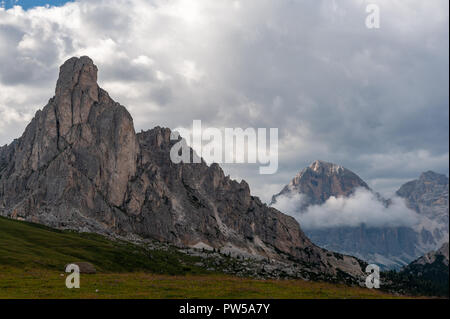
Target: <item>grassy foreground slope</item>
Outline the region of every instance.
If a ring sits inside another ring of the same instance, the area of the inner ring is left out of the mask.
[[[152,250],[121,241],[112,241],[96,234],[81,234],[72,232],[55,230],[44,226],[2,218],[0,216],[0,298],[392,298],[392,295],[368,289],[325,283],[310,282],[299,280],[261,280],[241,278],[210,272],[196,265],[201,257],[190,256],[180,252],[175,248]],[[97,269],[97,275],[81,275],[81,289],[66,289],[65,284],[66,275],[63,271],[66,264],[78,261],[86,261],[94,264]]]
[[[22,269],[41,268],[50,270],[63,271],[66,264],[79,261],[86,261],[94,264],[98,272],[121,272],[144,271],[153,273],[174,275],[190,273],[204,273],[205,271],[193,265],[200,259],[178,252],[175,248],[164,250],[154,250],[150,251],[142,247],[122,241],[113,241],[96,234],[80,233],[56,230],[45,226],[8,219],[0,217],[0,266],[8,266]]]

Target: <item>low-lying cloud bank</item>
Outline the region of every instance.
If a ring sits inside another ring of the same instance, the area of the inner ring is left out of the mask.
[[[409,227],[413,226],[419,222],[419,215],[407,207],[402,199],[398,197],[392,198],[390,205],[386,207],[377,197],[374,193],[365,189],[360,188],[355,190],[354,194],[348,197],[330,197],[323,205],[313,205],[302,211],[299,209],[307,199],[304,195],[299,194],[295,194],[291,196],[280,196],[277,201],[273,206],[282,212],[294,217],[304,229],[311,229],[341,227],[357,227],[364,223],[366,227],[398,227],[402,226]]]

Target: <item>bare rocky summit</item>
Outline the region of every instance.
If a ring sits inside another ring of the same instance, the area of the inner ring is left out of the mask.
[[[22,136],[9,145],[0,148],[0,214],[8,217],[36,222],[57,228],[100,233],[107,235],[156,239],[182,246],[221,250],[226,253],[251,256],[265,259],[288,260],[300,265],[309,272],[336,278],[348,277],[359,281],[363,274],[359,259],[327,251],[316,246],[306,237],[295,219],[267,206],[251,194],[246,181],[237,182],[226,176],[218,165],[173,163],[170,159],[170,150],[175,141],[170,139],[170,130],[158,127],[136,135],[131,116],[125,108],[111,99],[97,84],[97,68],[89,57],[70,58],[62,65],[54,96],[42,110],[38,111]]]
[[[88,230],[117,228],[126,218],[121,209],[127,189],[128,180],[135,175],[139,147],[134,131],[133,120],[125,108],[112,100],[107,93],[97,85],[97,69],[88,57],[70,59],[61,67],[55,95],[43,109],[38,111],[22,136],[6,147],[2,148],[0,155],[0,208],[3,214],[14,218],[21,217],[28,220],[62,228],[67,227]]]
[[[432,264],[438,261],[442,263],[448,267],[449,265],[449,243],[447,242],[442,245],[438,250],[430,252],[411,263],[408,267],[410,267],[413,265],[423,265]]]
[[[79,267],[79,270],[81,274],[96,274],[96,270],[95,266],[88,262],[75,262],[65,265],[64,270],[66,270],[69,265],[75,265]]]
[[[419,179],[406,183],[397,192],[397,196],[404,198],[407,206],[418,213],[420,220],[418,224],[411,227],[407,226],[391,227],[368,227],[367,225],[314,228],[310,229],[303,227],[306,234],[313,242],[321,247],[360,258],[370,263],[375,263],[384,268],[401,268],[425,253],[439,248],[443,243],[448,241],[448,177],[429,171],[422,174]],[[377,200],[387,208],[391,204],[391,200],[387,200],[377,193],[373,192],[365,182],[357,175],[351,171],[339,165],[322,161],[315,161],[310,166],[303,169],[277,194],[273,196],[271,205],[276,205],[281,198],[294,198],[293,196],[299,194],[303,196],[294,213],[301,220],[301,216],[312,205],[322,205],[331,197],[350,197],[358,187],[372,192]]]
[[[300,171],[279,193],[273,196],[271,204],[276,203],[277,197],[298,193],[306,196],[301,209],[305,208],[310,205],[318,205],[322,204],[328,199],[333,196],[335,197],[348,196],[352,194],[356,188],[361,187],[369,190],[368,185],[357,175],[351,171],[339,165],[318,160],[316,160],[309,166]]]
[[[424,247],[426,251],[436,249],[449,240],[449,180],[447,176],[430,171],[421,174],[418,179],[408,182],[401,187],[396,193],[400,197],[404,198],[408,207],[417,212],[422,218],[422,222],[416,227],[416,231],[420,234],[419,238],[420,244]]]
[[[440,294],[448,297],[449,293],[449,243],[447,242],[442,245],[438,250],[429,252],[411,263],[402,269],[400,273],[407,276],[407,278],[412,278],[429,282],[425,287],[430,287],[434,295],[436,291]],[[420,287],[422,285],[416,285]]]

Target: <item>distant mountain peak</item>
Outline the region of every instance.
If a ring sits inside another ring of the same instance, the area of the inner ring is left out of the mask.
[[[338,174],[344,171],[345,169],[344,167],[336,164],[323,161],[319,160],[315,160],[309,167],[311,169],[315,172],[318,173],[324,173],[329,175],[334,174]]]
[[[304,225],[306,233],[312,241],[322,247],[357,256],[369,262],[373,262],[388,267],[397,267],[402,266],[429,251],[437,248],[448,240],[448,178],[444,175],[428,171],[421,174],[419,178],[406,183],[395,194],[404,199],[407,207],[417,212],[420,217],[420,222],[410,227],[373,227],[365,229],[364,225],[356,227],[328,227],[309,229]],[[320,205],[324,204],[330,197],[347,197],[352,195],[357,188],[364,188],[371,192],[387,209],[395,200],[387,200],[377,193],[372,191],[363,180],[354,173],[342,166],[320,160],[316,160],[307,167],[303,169],[277,194],[272,197],[271,205],[285,210],[298,218],[301,223],[302,213],[307,213],[310,206],[317,206],[309,212],[319,213]],[[379,212],[374,210],[374,215]]]
[[[440,184],[444,184],[442,185],[448,184],[449,179],[448,178],[448,177],[442,174],[437,173],[433,171],[429,170],[421,174],[419,178],[419,181],[424,182],[434,182]]]
[[[304,202],[304,208],[311,204],[323,204],[328,198],[333,197],[348,196],[353,193],[356,188],[361,188],[370,189],[368,185],[356,174],[340,165],[320,160],[317,160],[302,170],[292,179],[290,183],[283,188],[280,193],[273,196],[272,200],[272,204],[276,203],[277,197],[284,195],[289,196],[296,193],[306,195],[306,199]]]
[[[97,68],[88,56],[68,59],[61,67],[54,96],[43,109],[38,111],[20,139],[0,149],[0,215],[45,224],[49,226],[137,239],[156,239],[181,246],[214,248],[230,254],[284,260],[295,260],[302,264],[302,272],[335,278],[343,272],[358,282],[363,273],[359,262],[356,258],[330,253],[313,245],[300,228],[295,219],[265,205],[256,197],[251,196],[247,182],[239,183],[226,177],[218,165],[173,163],[170,157],[171,148],[177,142],[170,139],[170,129],[159,128],[136,134],[131,116],[125,108],[113,100],[97,84]]]

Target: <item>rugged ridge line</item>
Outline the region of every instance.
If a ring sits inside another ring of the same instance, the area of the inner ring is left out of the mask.
[[[329,252],[314,245],[305,235],[295,219],[265,205],[256,197],[251,196],[248,184],[244,181],[239,183],[226,176],[218,165],[172,163],[169,156],[171,147],[176,141],[170,140],[170,129],[157,127],[148,131],[136,134],[131,116],[125,108],[111,99],[97,84],[97,68],[89,57],[70,58],[62,65],[54,96],[42,110],[38,111],[22,136],[9,145],[0,148],[0,215],[23,219],[55,227],[114,235],[154,238],[183,246],[213,249],[235,254],[294,261],[303,265],[310,272],[338,278],[347,277],[357,280],[363,276],[360,261],[352,257]]]
[[[363,224],[359,226],[328,227],[309,229],[304,227],[305,233],[313,242],[321,247],[360,258],[370,263],[375,263],[385,268],[401,268],[428,251],[438,249],[443,243],[448,241],[448,177],[429,171],[422,174],[419,179],[406,183],[397,191],[396,195],[405,199],[406,205],[417,212],[420,219],[419,223],[411,227],[404,226],[396,227],[368,227]],[[371,191],[384,207],[388,207],[393,201],[384,199],[377,193],[373,192],[361,178],[351,171],[339,165],[322,161],[315,161],[308,167],[302,170],[277,194],[273,196],[271,205],[276,204],[279,199],[284,197],[291,198],[295,195],[302,194],[304,200],[299,203],[295,212],[301,221],[301,214],[305,213],[310,205],[321,205],[331,197],[350,197],[358,187]]]
[[[368,185],[357,175],[351,171],[339,165],[319,160],[316,160],[309,166],[303,169],[277,194],[273,195],[271,205],[275,204],[278,197],[295,193],[299,193],[306,196],[303,205],[300,209],[303,209],[310,205],[319,205],[324,203],[330,197],[348,196],[352,194],[356,188],[361,187],[366,189],[370,189]]]

